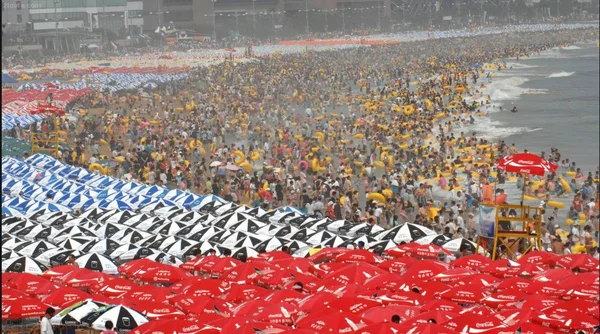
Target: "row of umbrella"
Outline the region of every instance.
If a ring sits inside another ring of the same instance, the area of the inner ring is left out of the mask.
[[[422,330],[424,324],[439,333],[501,333],[521,327],[538,334],[578,330],[588,333],[597,325],[600,314],[598,303],[598,272],[575,274],[565,269],[546,270],[534,276],[513,276],[489,269],[509,265],[516,267],[541,262],[539,253],[518,262],[501,263],[478,255],[468,256],[447,264],[431,260],[402,257],[384,261],[392,263],[389,270],[369,263],[376,255],[366,251],[334,248],[320,251],[308,258],[293,258],[284,252],[274,251],[261,254],[244,263],[226,257],[208,256],[188,262],[179,268],[144,259],[134,260],[119,266],[120,278],[94,271],[66,266],[55,267],[38,276],[22,273],[3,274],[3,320],[31,316],[31,309],[41,314],[48,304],[63,310],[51,320],[56,324],[86,326],[102,329],[103,321],[94,322],[101,314],[106,314],[102,320],[112,320],[121,331],[137,327],[139,333],[170,332],[171,327],[161,320],[174,320],[178,324],[195,325],[194,333],[238,333],[239,328],[245,326],[261,330],[276,328],[278,332],[288,330],[293,326],[308,333],[318,333],[326,330],[336,333],[379,333],[382,326],[388,331],[392,328],[406,332]],[[153,282],[171,282],[171,277],[179,276],[178,282],[168,287],[137,284],[148,280],[148,272],[159,272]],[[222,275],[191,276],[182,272],[183,268],[202,271],[222,271]],[[400,324],[389,324],[393,314],[401,317]]]

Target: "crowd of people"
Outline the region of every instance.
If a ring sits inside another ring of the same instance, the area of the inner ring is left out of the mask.
[[[505,174],[493,167],[499,157],[519,152],[518,148],[501,140],[487,140],[477,133],[467,131],[468,126],[485,116],[495,104],[485,92],[485,74],[504,68],[501,58],[530,55],[578,41],[598,39],[598,30],[569,30],[556,32],[512,34],[423,41],[337,51],[266,56],[247,63],[227,61],[215,66],[193,68],[187,81],[160,85],[150,98],[144,99],[141,91],[112,94],[97,92],[80,102],[85,107],[98,100],[105,100],[107,107],[100,110],[89,109],[77,122],[63,121],[60,129],[68,132],[72,152],[61,152],[61,158],[67,163],[86,167],[98,163],[105,165],[109,174],[132,181],[174,187],[203,194],[212,193],[234,202],[267,209],[285,205],[297,207],[309,214],[391,227],[407,221],[428,226],[449,236],[473,239],[482,232],[475,217],[478,204],[493,200],[484,188],[514,181],[529,196],[539,196],[552,214],[544,219],[544,234],[559,235],[564,250],[555,249],[552,241],[544,240],[545,245],[559,253],[583,240],[589,251],[598,235],[598,170],[586,176],[555,149],[546,158],[560,165],[559,171],[544,182]],[[566,195],[556,176],[573,174],[567,178],[575,195],[569,218],[577,220],[568,236],[557,234],[558,210],[546,205],[549,200]],[[472,64],[493,64],[484,69]]]

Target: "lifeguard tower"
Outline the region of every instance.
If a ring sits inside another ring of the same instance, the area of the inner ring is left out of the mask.
[[[45,133],[37,132],[33,124],[30,129],[31,137],[31,155],[35,154],[38,152],[46,152],[55,156],[58,160],[60,137],[58,120],[58,116],[61,116],[65,114],[64,110],[49,104],[45,104],[43,105],[38,105],[37,109],[31,112],[32,115],[37,114],[42,114],[48,116],[47,118],[51,121],[53,125],[52,129]]]
[[[490,232],[482,230],[482,235],[478,236],[477,248],[476,252],[479,253],[480,248],[485,256],[490,255],[493,260],[504,258],[515,260],[517,259],[516,253],[523,255],[534,249],[542,250],[542,244],[541,240],[542,234],[541,217],[543,208],[519,205],[501,204],[495,206],[495,217],[493,223],[494,227],[488,227]]]

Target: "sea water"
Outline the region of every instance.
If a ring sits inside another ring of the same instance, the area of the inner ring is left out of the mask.
[[[515,143],[520,151],[526,149],[535,154],[548,153],[551,147],[557,148],[561,154],[561,159],[568,158],[576,163],[585,173],[596,170],[600,164],[599,153],[600,132],[599,81],[599,48],[594,44],[580,44],[562,48],[555,48],[539,55],[517,61],[513,59],[506,60],[508,69],[500,72],[487,84],[483,78],[484,84],[488,85],[492,101],[502,106],[502,110],[490,113],[489,119],[480,121],[479,126],[475,125],[473,130],[480,130],[481,134],[496,138],[501,137],[505,139],[508,145]],[[517,107],[518,113],[509,112],[513,107]]]

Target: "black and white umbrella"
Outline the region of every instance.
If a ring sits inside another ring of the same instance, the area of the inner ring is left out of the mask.
[[[96,242],[91,242],[82,247],[82,248],[77,249],[84,253],[107,253],[120,246],[119,242],[109,239],[102,239]]]
[[[2,260],[5,260],[10,258],[14,258],[22,256],[22,255],[12,250],[3,248],[2,251]]]
[[[19,220],[11,222],[11,223],[5,225],[5,224],[1,225],[4,232],[15,234],[15,232],[22,230],[25,228],[29,227],[42,226],[39,223],[32,221],[28,219],[19,219]]]
[[[110,320],[113,324],[116,331],[126,331],[131,330],[149,321],[144,315],[132,309],[122,305],[116,306],[106,306],[95,310],[81,319],[81,324],[91,327],[97,330],[106,330],[105,323]]]
[[[347,238],[345,242],[338,246],[338,247],[342,248],[346,248],[350,245],[353,244],[357,244],[362,241],[366,247],[371,243],[373,243],[379,241],[369,236],[366,236],[362,235],[364,236],[359,236],[351,238]]]
[[[305,243],[313,245],[319,245],[332,238],[336,236],[336,235],[330,232],[323,230],[312,235],[305,240],[304,241]],[[297,239],[293,239],[291,240],[295,240]]]
[[[70,227],[66,227],[61,230],[58,231],[58,234],[55,235],[53,239],[54,242],[62,242],[62,241],[75,236],[88,236],[92,237],[95,236],[95,233],[86,228],[78,226],[72,226]]]
[[[255,232],[257,234],[273,236],[271,235],[275,233],[284,226],[280,226],[282,225],[267,224]]]
[[[2,272],[7,272],[28,273],[36,275],[40,275],[49,268],[39,262],[30,257],[24,256],[20,256],[22,257],[11,258],[2,261]]]
[[[338,233],[339,229],[342,228],[353,225],[353,224],[344,220],[337,220],[331,222],[316,226],[317,230],[323,229],[323,228],[329,231],[334,233]],[[314,226],[311,228],[315,228]]]
[[[189,248],[195,244],[198,244],[194,241],[185,239],[180,239],[175,242],[162,249],[158,248],[160,250],[168,254],[178,257],[182,257],[182,256]]]
[[[28,220],[27,219],[23,217],[11,216],[6,216],[8,217],[3,217],[1,220],[1,225],[3,226],[7,226],[16,222],[24,221]]]
[[[189,233],[185,237],[191,240],[200,241],[204,241],[208,240],[216,234],[220,232],[224,232],[225,230],[217,227],[211,226],[195,225],[197,226],[192,227]],[[181,232],[185,229],[191,228],[189,226],[179,231]]]
[[[335,235],[335,236],[325,241],[320,244],[320,247],[324,248],[327,247],[338,247],[346,241],[348,239],[341,236]]]
[[[287,246],[289,250],[289,253],[292,254],[299,250],[300,249],[306,247],[310,247],[309,245],[305,243],[300,241],[295,240],[288,243],[284,245]]]
[[[372,235],[378,232],[382,231],[386,230],[385,229],[377,225],[375,225],[367,223],[361,223],[356,225],[355,225],[348,230],[347,235],[351,236]]]
[[[206,240],[207,241],[215,243],[220,243],[221,240],[224,239],[230,235],[233,234],[230,230],[226,229],[222,231],[216,233]]]
[[[203,199],[202,202],[206,202],[199,205],[194,207],[193,210],[201,212],[210,213],[214,213],[214,210],[226,204],[220,201],[211,201],[207,202]]]
[[[169,217],[170,220],[180,222],[197,222],[209,216],[206,214],[202,214],[195,211],[188,211],[180,214],[175,215]]]
[[[60,226],[73,219],[73,216],[67,213],[63,212],[54,212],[41,216],[37,218],[37,221],[47,226]]]
[[[99,271],[107,274],[118,275],[118,266],[108,257],[102,254],[98,253],[91,253],[80,256],[76,260],[76,261],[80,268],[85,268],[90,270]]]
[[[67,259],[71,255],[78,257],[84,254],[77,250],[54,248],[56,249],[51,249],[41,254],[37,257],[35,259],[46,266],[51,267],[65,264]]]
[[[50,226],[46,226],[39,224],[40,225],[26,227],[20,230],[15,232],[15,235],[22,238],[26,240],[46,240],[54,238],[58,234],[59,230],[54,227]]]
[[[233,231],[240,231],[254,233],[267,224],[265,224],[256,220],[246,220],[230,226],[229,229]]]
[[[114,249],[106,253],[110,258],[115,259],[119,257],[122,254],[128,251],[138,249],[141,247],[131,243],[125,243]]]
[[[237,241],[233,246],[233,248],[237,248],[246,247],[256,248],[263,240],[258,238],[254,236],[249,235],[244,238]],[[223,245],[224,247],[228,247],[228,245]]]
[[[294,212],[279,212],[274,215],[270,217],[267,219],[260,219],[262,220],[269,223],[276,224],[282,224],[287,222],[292,219],[301,217],[302,216]]]
[[[398,246],[396,245],[398,244],[391,240],[381,240],[383,241],[378,241],[371,243],[368,244],[366,248],[370,251],[378,255],[382,255],[385,250]]]
[[[171,221],[159,227],[155,230],[151,230],[155,233],[167,236],[174,236],[180,230],[188,226],[186,223],[182,222],[175,221]]]
[[[15,237],[9,233],[2,233],[2,244],[7,241]]]
[[[389,230],[384,234],[379,234],[375,237],[380,240],[392,240],[397,243],[405,242],[408,243],[426,236],[433,235],[438,235],[434,231],[426,227],[420,225],[409,223],[405,223],[405,224],[395,227]]]
[[[255,208],[250,208],[245,210],[244,213],[251,216],[260,218],[263,215],[267,213],[268,212],[259,207],[253,207]]]
[[[225,235],[224,237],[220,239],[217,243],[225,247],[232,248],[236,245],[239,241],[248,237],[248,233],[240,231]],[[209,241],[213,241],[213,238],[210,238]]]
[[[136,245],[142,247],[148,247],[153,244],[159,240],[162,240],[167,239],[163,236],[159,235],[152,235],[148,237],[140,240],[137,242],[135,242]]]
[[[28,244],[32,242],[30,241],[26,241],[15,236],[13,236],[13,237],[7,240],[2,242],[2,247],[8,249],[13,249],[18,246],[24,244]]]
[[[86,218],[90,220],[95,221],[107,212],[106,210],[96,207],[95,207],[82,213],[78,218]],[[109,210],[115,212],[117,211],[115,210]]]
[[[91,219],[83,217],[79,217],[66,221],[63,225],[63,227],[78,226],[83,226],[87,228],[86,225],[86,223],[88,227],[90,225],[87,223],[94,223],[95,225],[95,221]]]
[[[242,262],[246,262],[248,258],[257,256],[259,253],[255,250],[253,248],[247,247],[241,247],[243,248],[239,248],[232,250],[232,254],[231,257],[236,259]]]
[[[268,252],[279,249],[287,243],[290,241],[282,238],[273,237],[260,243],[253,248],[259,253]]]
[[[302,223],[300,227],[303,228],[309,228],[315,230],[315,231],[319,229],[319,226],[324,225],[326,225],[334,221],[328,218],[324,218],[322,219],[307,219]]]
[[[66,223],[73,219],[74,218],[70,214],[64,213],[62,215],[54,217],[44,222],[40,222],[45,226],[52,226],[57,228],[60,229],[64,227]]]
[[[105,220],[109,218],[113,215],[119,212],[121,212],[121,210],[114,208],[116,209],[113,209],[107,210],[98,215],[94,220],[100,223],[105,222]],[[80,217],[85,216],[85,213],[80,216]]]
[[[123,224],[132,227],[136,225],[136,224],[140,222],[148,219],[152,217],[151,216],[147,214],[136,214],[123,222]]]
[[[118,232],[125,229],[130,228],[127,226],[122,224],[112,223],[106,223],[96,230],[94,232],[98,237],[109,238],[114,235]]]
[[[127,210],[123,211],[119,211],[115,213],[109,217],[106,217],[106,215],[102,216],[99,220],[100,222],[116,224],[122,224],[130,218],[137,214],[134,213],[134,212]]]
[[[157,249],[162,251],[169,246],[180,240],[182,240],[183,239],[178,237],[172,236],[165,236],[164,238],[158,239],[156,241],[146,247]]]
[[[315,231],[307,228],[301,228],[296,231],[284,236],[283,237],[290,240],[295,240],[305,242],[307,242],[307,239],[311,237],[316,234]]]
[[[467,250],[473,254],[475,254],[476,253],[477,245],[473,242],[467,239],[463,238],[456,238],[458,239],[453,239],[448,241],[441,245],[441,247],[454,253],[459,252],[460,252],[463,247]]]
[[[240,206],[232,202],[230,202],[220,206],[214,210],[214,213],[218,216],[226,215],[225,214],[226,212],[231,210],[232,209],[236,209],[240,207]]]
[[[429,235],[415,240],[415,242],[422,245],[429,244],[433,244],[439,246],[441,246],[448,241],[452,239],[444,235]]]
[[[215,226],[222,228],[229,228],[234,225],[245,221],[249,219],[252,220],[253,218],[249,216],[245,215],[241,213],[233,213],[231,214],[217,217],[212,223]]]
[[[102,307],[106,306],[106,304],[94,301],[92,299],[88,299],[84,301],[77,302],[54,316],[50,319],[50,323],[57,326],[61,325],[74,326],[79,325],[82,318],[89,314],[93,311]]]
[[[60,247],[65,249],[69,249],[73,250],[78,249],[83,245],[91,241],[95,240],[97,239],[93,237],[79,236],[73,236],[75,237],[68,238],[56,244],[57,247]]]
[[[166,204],[164,201],[160,200],[159,201],[143,207],[140,211],[141,213],[150,214],[155,214],[155,212],[163,208],[168,207],[173,207],[171,206]]]
[[[160,251],[149,248],[143,247],[136,247],[134,248],[124,252],[119,255],[118,254],[118,259],[122,261],[128,261],[136,259],[145,258],[149,256],[157,253],[161,253]],[[113,258],[117,258],[117,256],[112,256]]]
[[[46,241],[41,240],[27,244],[23,244],[18,246],[13,249],[14,251],[19,253],[22,255],[34,258],[41,254],[50,249],[57,248],[55,245]]]
[[[293,258],[294,257],[305,258],[310,256],[311,255],[310,252],[313,247],[313,246],[308,245],[310,246],[307,246],[300,248],[292,253]]]
[[[152,212],[155,215],[162,218],[166,218],[172,215],[177,215],[186,212],[186,210],[182,208],[175,206],[169,206],[167,207],[163,207],[159,209]]]
[[[219,246],[215,244],[211,243],[207,241],[203,241],[190,246],[186,248],[182,255],[179,257],[184,258],[185,258],[189,256],[194,256],[197,249],[203,255],[209,251],[209,250],[213,249],[217,251],[217,254],[221,254],[219,252]]]
[[[152,235],[152,234],[143,231],[138,229],[131,228],[127,228],[116,233],[110,238],[119,241],[119,243],[135,243],[139,241]]]
[[[227,214],[239,212],[240,213],[246,213],[250,208],[244,205],[241,206],[233,207],[226,211],[221,213],[220,215],[225,215]]]
[[[150,217],[130,225],[130,227],[146,231],[149,231],[152,227],[158,225],[159,226],[169,221],[169,220],[163,217],[159,217],[157,216],[155,217]]]

